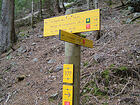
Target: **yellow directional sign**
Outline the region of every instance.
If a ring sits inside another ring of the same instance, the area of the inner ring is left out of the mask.
[[[44,21],[44,36],[48,36],[57,35],[59,34],[59,29],[64,30],[71,33],[75,33],[84,32],[96,30],[100,30],[100,11],[99,9],[95,9],[95,10],[86,11],[72,14],[62,16],[46,19]]]
[[[61,105],[73,105],[73,86],[69,85],[63,85],[63,104]]]
[[[64,64],[63,67],[63,82],[66,83],[73,83],[73,64]]]
[[[64,41],[76,44],[81,45],[86,47],[93,48],[93,42],[94,41],[90,40],[87,39],[74,34],[66,32],[62,30],[60,30],[59,35],[59,39]]]

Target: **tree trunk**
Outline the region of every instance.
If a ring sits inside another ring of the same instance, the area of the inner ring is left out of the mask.
[[[42,0],[39,0],[39,13],[40,11],[39,15],[40,21],[42,18]]]
[[[61,11],[61,9],[59,4],[59,0],[56,0],[56,4],[57,2],[56,6],[58,10],[59,14]]]
[[[53,5],[54,1],[55,0],[51,1],[53,0],[44,0],[44,9],[46,9],[46,11],[49,15],[54,16],[55,14],[54,15],[54,10],[52,9],[54,9],[52,5]],[[53,3],[52,4],[52,2],[53,2]]]
[[[100,8],[98,6],[98,0],[95,0],[95,9],[96,9]]]
[[[1,26],[0,41],[0,53],[7,51],[13,44],[15,41],[16,43],[17,38],[15,34],[14,21],[14,9],[15,3],[14,5],[14,0],[3,0],[2,5],[1,21]]]
[[[59,5],[59,0],[55,0],[54,3],[54,10],[56,13],[60,13],[61,11],[61,9]]]
[[[100,39],[100,30],[96,31],[96,32],[95,36],[96,40]],[[98,9],[99,7],[99,1],[97,0],[95,0],[95,9]],[[101,22],[100,23],[101,25]]]
[[[90,0],[87,0],[87,1],[88,10],[92,9],[90,7]]]
[[[64,13],[66,10],[64,3],[64,0],[62,0],[62,5]]]
[[[34,0],[32,0],[32,5],[31,18],[31,26],[33,29],[34,25],[33,27],[34,23],[33,21],[34,15]]]
[[[123,7],[124,5],[124,4],[123,0],[120,0],[122,4]]]

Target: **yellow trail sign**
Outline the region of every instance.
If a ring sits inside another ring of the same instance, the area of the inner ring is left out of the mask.
[[[76,44],[81,45],[86,47],[93,48],[93,42],[94,41],[90,40],[87,39],[74,34],[66,32],[62,30],[60,30],[59,35],[59,39],[64,41]]]
[[[64,64],[63,67],[63,83],[73,83],[73,64]]]
[[[59,33],[59,29],[64,30],[71,33],[75,33],[84,32],[96,30],[100,30],[100,11],[99,9],[95,9],[95,10],[86,11],[72,14],[62,16],[46,19],[44,21],[44,36],[49,36],[58,35]]]
[[[73,105],[73,86],[69,85],[63,85],[63,104],[61,105]]]

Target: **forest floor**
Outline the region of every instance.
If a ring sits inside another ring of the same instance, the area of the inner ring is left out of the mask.
[[[95,40],[94,39],[94,32],[86,32],[88,39],[93,39],[94,41],[94,48],[88,48],[82,47],[81,50],[81,100],[81,105],[139,105],[140,101],[140,81],[139,83],[140,75],[140,24],[135,22],[128,24],[124,23],[130,15],[125,17],[126,13],[125,10],[120,9],[120,10],[113,9],[111,8],[106,8],[102,10],[101,37],[99,40]],[[64,57],[64,42],[59,40],[57,36],[43,37],[43,21],[35,25],[36,28],[32,29],[29,27],[24,27],[20,28],[19,40],[14,47],[16,50],[11,53],[7,53],[2,55],[0,59],[0,105],[61,105],[62,99],[62,85]]]

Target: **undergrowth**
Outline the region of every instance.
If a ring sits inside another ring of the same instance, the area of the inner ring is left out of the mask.
[[[125,66],[115,67],[115,65],[113,64],[109,66],[110,67],[106,69],[101,72],[99,71],[94,72],[96,73],[91,74],[91,76],[85,78],[88,79],[88,80],[82,88],[81,95],[81,104],[84,105],[85,105],[85,103],[91,102],[93,99],[92,100],[93,96],[96,101],[96,104],[108,105],[108,102],[101,102],[98,100],[104,99],[108,100],[112,98],[116,97],[120,95],[124,95],[129,93],[132,92],[132,86],[134,86],[133,82],[137,79],[139,80],[139,71],[138,73],[139,68],[132,68]],[[137,85],[139,84],[134,84]]]

